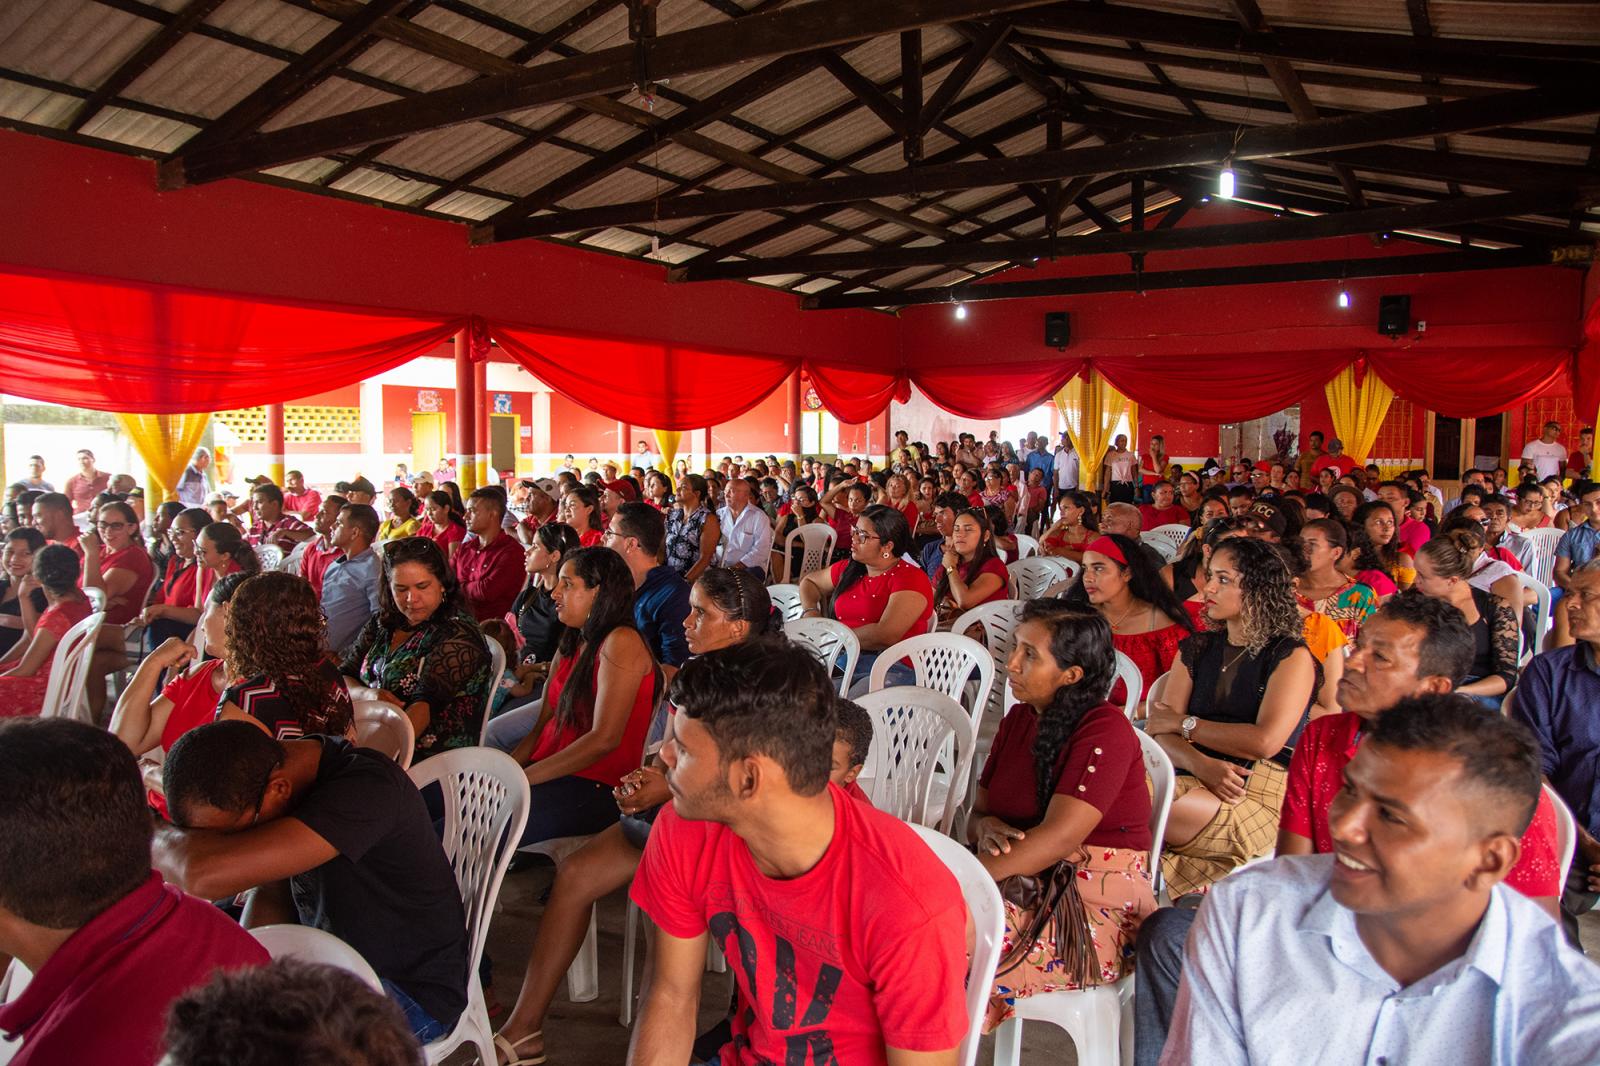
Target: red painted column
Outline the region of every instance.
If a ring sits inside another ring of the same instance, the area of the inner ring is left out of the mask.
[[[455,447],[452,456],[457,470],[457,482],[465,496],[477,487],[475,455],[476,417],[476,375],[470,358],[468,340],[465,330],[455,334],[454,345],[456,378]]]
[[[625,474],[630,466],[629,423],[619,420],[616,424],[616,450],[620,469],[618,474]]]
[[[500,483],[496,472],[490,468],[490,415],[492,396],[487,387],[487,373],[488,359],[474,364],[474,381],[476,398],[475,417],[475,468],[477,481],[480,486]]]
[[[703,431],[703,438],[702,451],[705,458],[704,465],[704,469],[710,469],[714,467],[714,462],[712,456],[712,442],[713,434],[712,427],[708,426]]]
[[[268,460],[268,475],[275,484],[281,487],[284,483],[286,468],[286,453],[285,406],[281,403],[265,405]]]
[[[791,458],[798,462],[802,452],[802,393],[800,372],[796,371],[787,381],[787,419],[785,428],[786,450]]]

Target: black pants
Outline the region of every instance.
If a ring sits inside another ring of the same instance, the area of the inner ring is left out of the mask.
[[[1114,503],[1118,502],[1133,503],[1136,497],[1136,490],[1135,483],[1129,482],[1111,481],[1108,502]]]

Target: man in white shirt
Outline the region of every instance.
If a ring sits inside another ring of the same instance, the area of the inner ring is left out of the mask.
[[[717,509],[722,532],[722,541],[718,564],[727,567],[743,567],[764,575],[770,562],[773,534],[771,522],[761,508],[752,504],[756,488],[749,479],[736,477],[729,480],[724,490],[727,504]]]
[[[1061,433],[1061,442],[1055,452],[1053,466],[1055,493],[1057,500],[1064,493],[1078,489],[1080,478],[1080,460],[1067,433]]]
[[[1542,787],[1537,750],[1526,729],[1455,694],[1406,699],[1372,722],[1328,814],[1334,854],[1286,858],[1232,875],[1214,886],[1201,908],[1186,947],[1183,980],[1161,1066],[1300,1066],[1402,1066],[1414,1064],[1600,1063],[1600,969],[1567,944],[1558,925],[1535,904],[1500,883],[1519,858],[1519,839],[1531,820]]]
[[[1559,423],[1552,421],[1545,424],[1541,438],[1527,443],[1521,453],[1522,460],[1533,463],[1538,481],[1553,476],[1562,477],[1568,455],[1566,448],[1557,441],[1561,431]]]

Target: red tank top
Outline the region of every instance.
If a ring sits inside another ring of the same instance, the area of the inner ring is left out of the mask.
[[[573,775],[617,787],[623,776],[637,768],[641,763],[645,741],[654,708],[654,671],[643,678],[633,703],[621,743],[614,750],[588,766],[575,771]],[[588,732],[575,724],[559,726],[553,714],[543,728],[529,760],[530,765],[563,750]],[[561,660],[547,684],[544,695],[545,705],[554,708],[564,687],[569,681],[577,659],[576,655]],[[594,668],[597,680],[601,656],[596,656]]]

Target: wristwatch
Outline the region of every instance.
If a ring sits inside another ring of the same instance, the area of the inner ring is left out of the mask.
[[[1180,725],[1181,735],[1185,741],[1192,742],[1192,733],[1198,724],[1198,718],[1192,715],[1184,717]]]

